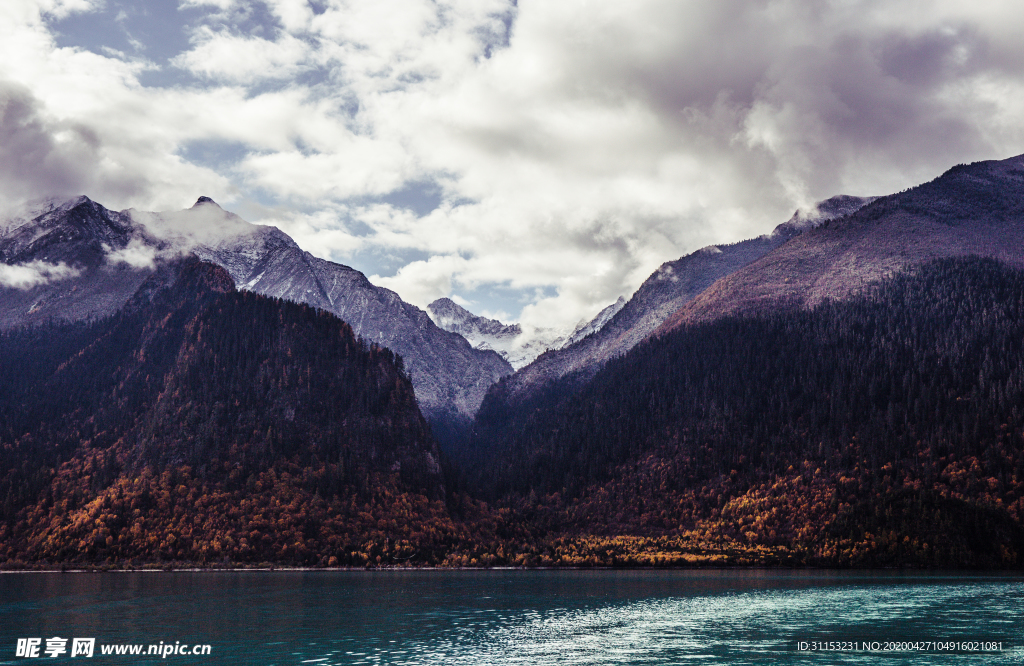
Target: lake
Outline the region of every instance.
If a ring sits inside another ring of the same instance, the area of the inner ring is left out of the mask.
[[[1024,663],[1024,575],[746,570],[674,571],[495,571],[126,572],[0,574],[0,664],[44,663],[321,665],[340,664],[474,665],[735,664],[1015,664]],[[74,638],[94,638],[94,657],[71,656]],[[137,643],[144,655],[102,655],[100,650],[131,650]],[[208,644],[209,655],[174,654]],[[149,644],[168,657],[144,656]]]

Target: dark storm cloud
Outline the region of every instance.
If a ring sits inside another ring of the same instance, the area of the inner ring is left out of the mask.
[[[58,125],[47,120],[42,113],[41,106],[29,90],[21,85],[0,81],[0,177],[4,182],[3,191],[11,194],[23,192],[31,196],[77,194],[89,179],[89,164],[95,162],[99,151],[99,140],[95,133],[80,125]]]
[[[914,178],[961,161],[1006,156],[1003,152],[1024,149],[1018,140],[1012,145],[993,145],[993,117],[997,104],[983,95],[986,84],[1019,86],[1024,74],[1020,44],[1002,34],[1000,23],[1021,20],[1021,10],[1005,4],[1000,12],[953,8],[947,3],[918,3],[916,15],[909,3],[846,2],[742,2],[729,0],[699,7],[694,3],[641,3],[636,22],[622,21],[603,27],[599,49],[576,48],[569,56],[574,80],[589,81],[589,88],[644,98],[666,123],[678,126],[678,144],[702,150],[709,162],[745,160],[755,171],[763,171],[761,157],[770,155],[790,197],[825,198],[848,186],[875,184],[884,193],[887,183],[910,184]],[[882,177],[873,179],[856,175],[868,165]],[[759,188],[765,183],[754,175],[749,182]],[[893,182],[892,174],[903,174],[906,183]]]
[[[103,166],[104,148],[99,133],[82,123],[53,119],[29,89],[22,85],[0,80],[0,192],[5,196],[7,206],[42,197],[76,195],[86,193],[96,196],[104,195],[130,197],[144,191],[147,183],[140,173],[131,174],[120,168],[113,172]]]

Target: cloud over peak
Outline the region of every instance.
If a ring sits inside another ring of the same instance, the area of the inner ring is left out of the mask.
[[[596,3],[495,0],[350,0],[186,1],[165,15],[126,12],[110,36],[57,45],[79,16],[112,17],[124,8],[119,0],[100,3],[15,0],[0,11],[0,81],[4,81],[3,152],[1,195],[85,192],[108,205],[152,209],[178,208],[200,189],[257,222],[279,224],[314,254],[352,264],[420,306],[442,296],[454,296],[479,309],[508,311],[539,325],[576,322],[636,288],[660,263],[707,245],[765,233],[801,207],[836,194],[880,195],[926,180],[952,164],[1024,153],[1024,59],[1017,28],[1024,20],[1024,6],[1014,2],[961,3],[953,0],[718,2],[659,0]],[[156,25],[177,25],[182,48],[143,60],[110,56],[133,48],[122,36],[153,34]]]

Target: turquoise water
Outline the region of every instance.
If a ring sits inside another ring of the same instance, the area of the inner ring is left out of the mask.
[[[338,664],[474,665],[743,664],[1024,664],[1024,576],[857,572],[717,571],[502,571],[105,573],[101,574],[0,574],[0,664],[48,663],[321,665]],[[65,655],[54,658],[17,658],[17,638],[46,638],[95,637],[93,659]],[[101,645],[156,644],[210,644],[209,656],[101,656]],[[888,641],[1002,641],[1002,651],[882,651]],[[823,653],[799,650],[800,641],[858,642],[858,649]],[[877,650],[863,650],[862,641],[878,642]]]

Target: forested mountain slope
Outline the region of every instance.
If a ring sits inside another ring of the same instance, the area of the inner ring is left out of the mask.
[[[703,539],[731,539],[741,546],[798,551],[822,562],[1010,566],[1024,561],[1024,272],[989,259],[943,260],[888,279],[845,301],[824,301],[812,309],[770,311],[754,317],[724,317],[708,323],[684,325],[611,361],[580,390],[551,390],[545,399],[515,411],[485,402],[476,422],[476,467],[470,476],[477,491],[543,512],[569,534],[698,535]]]
[[[0,560],[38,562],[226,561],[307,564],[363,564],[378,556],[431,558],[432,547],[443,553],[456,530],[448,515],[437,450],[400,361],[389,349],[358,341],[350,326],[328,313],[310,307],[236,290],[226,271],[191,258],[156,271],[118,314],[98,322],[39,326],[0,333]]]
[[[675,260],[666,262],[656,270],[610,319],[591,334],[561,348],[545,352],[530,364],[504,379],[492,389],[496,394],[491,400],[500,399],[510,403],[530,402],[546,392],[548,383],[569,375],[579,382],[591,376],[608,360],[623,354],[649,336],[676,312],[722,278],[748,265],[811,229],[829,220],[849,214],[871,202],[874,198],[839,195],[818,203],[812,211],[797,211],[790,220],[777,226],[773,233],[731,244],[707,247]]]

